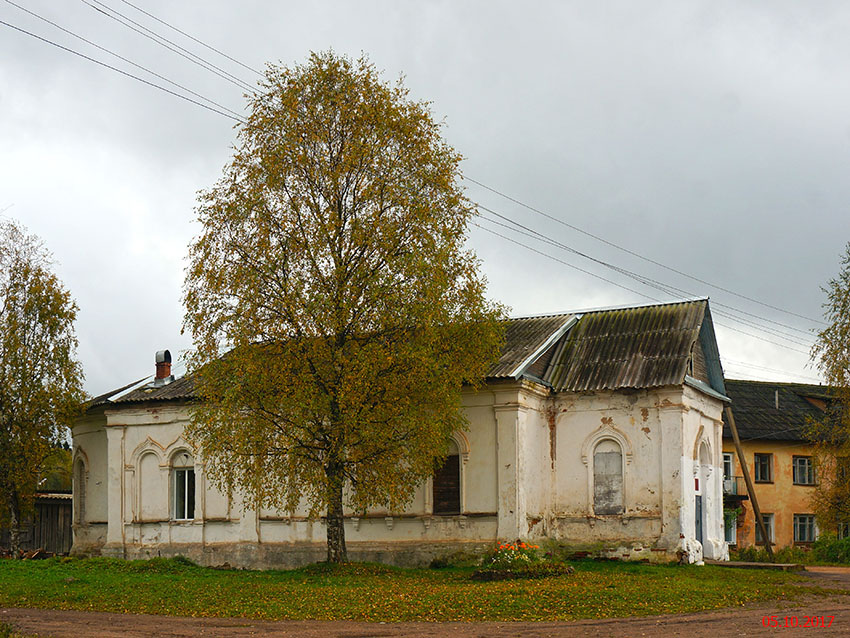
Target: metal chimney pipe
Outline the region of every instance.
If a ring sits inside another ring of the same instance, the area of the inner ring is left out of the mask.
[[[166,379],[171,376],[171,364],[172,358],[169,350],[156,351],[156,374],[155,379]]]

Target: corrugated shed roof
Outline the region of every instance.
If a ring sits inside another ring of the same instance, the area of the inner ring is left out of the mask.
[[[805,440],[805,429],[809,419],[818,419],[824,417],[825,412],[804,397],[809,397],[819,400],[829,399],[829,388],[822,385],[736,380],[726,379],[727,394],[732,400],[732,409],[740,440],[771,440],[800,441]],[[724,438],[733,438],[724,413]],[[777,392],[779,408],[777,409]]]
[[[575,316],[570,313],[563,314],[510,319],[506,321],[505,334],[505,340],[499,360],[490,369],[487,376],[491,378],[512,378],[517,368],[535,353],[542,355],[540,351],[547,343],[551,336],[555,334]]]
[[[582,315],[578,322],[560,342],[543,378],[557,391],[579,391],[612,390],[620,388],[644,388],[683,384],[692,349],[706,315],[707,299],[666,304],[590,312]]]

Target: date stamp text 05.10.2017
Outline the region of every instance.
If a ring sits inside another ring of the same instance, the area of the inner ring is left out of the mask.
[[[835,616],[776,616],[770,615],[762,617],[762,626],[772,628],[830,628],[834,621]]]

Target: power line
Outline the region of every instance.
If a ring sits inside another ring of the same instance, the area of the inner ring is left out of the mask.
[[[726,358],[721,355],[721,359],[724,363],[728,363],[733,367],[744,367],[782,374],[820,382],[820,379],[801,374],[769,367],[749,363]]]
[[[660,302],[660,300],[601,276],[576,266],[570,263],[560,259],[550,254],[529,246],[509,237],[473,222],[473,225],[483,230],[557,262],[584,273],[650,300],[656,302]],[[808,355],[808,352],[796,349],[789,346],[727,325],[720,322],[714,321],[715,325],[737,332],[758,340],[798,353]]]
[[[826,325],[823,321],[792,312],[739,293],[691,275],[652,259],[578,227],[557,217],[532,206],[468,176],[464,176],[463,179],[477,185],[544,217],[619,250],[650,263],[702,284],[768,308],[815,323]]]
[[[685,296],[696,296],[693,292],[686,291],[639,274],[587,255],[549,237],[485,206],[476,203],[477,207],[490,213],[532,234],[540,239],[598,263],[606,267],[613,269],[654,287],[661,286],[660,290],[668,293],[672,291]],[[804,330],[721,303],[715,301],[715,306],[723,308],[792,330],[810,337],[812,333]],[[784,335],[793,338],[799,338],[792,335]],[[776,334],[785,334],[778,330]]]
[[[4,21],[0,20],[0,24],[46,43],[106,68],[136,80],[157,89],[191,103],[240,123],[244,123],[244,120],[240,119],[208,105],[178,93],[160,85],[103,62],[65,46],[64,46]]]
[[[495,212],[488,208],[481,206],[482,209],[486,210],[499,217],[508,221],[513,224],[530,232],[532,237],[541,238],[548,243],[569,251],[582,257],[590,260],[604,267],[609,268],[615,271],[634,279],[639,282],[643,284],[657,289],[667,294],[671,294],[675,293],[687,295],[692,295],[692,294],[677,288],[657,281],[652,279],[627,270],[622,268],[595,258],[591,256],[576,250],[559,242],[555,242],[537,232],[522,225],[507,217]],[[721,316],[725,316],[735,321],[742,323],[758,330],[761,330],[767,333],[778,337],[786,340],[796,345],[806,346],[807,344],[796,341],[791,336],[786,334],[779,331],[775,331],[756,324],[751,323],[746,320],[736,316],[732,315],[725,314],[719,311],[715,313]],[[83,55],[78,53],[74,51],[61,46],[39,37],[24,31],[21,29],[17,29],[32,36],[64,49],[81,56],[85,58],[112,69],[122,73],[123,74],[146,83],[150,85],[160,89],[187,100],[197,104],[206,108],[210,108],[196,102],[166,89],[165,88],[132,75],[115,68]],[[575,228],[581,232],[585,232],[577,228],[552,216],[532,208],[525,204],[500,192],[477,181],[470,178],[469,179],[475,183],[480,185],[507,198],[512,200],[543,215],[560,222],[569,227]],[[631,289],[623,286],[605,278],[594,274],[588,271],[584,270],[566,262],[558,260],[550,255],[547,256],[563,263],[582,272],[589,274],[602,280],[613,284],[630,291],[645,297],[649,299],[655,299]],[[723,304],[716,302],[715,304],[716,306],[729,308],[729,309],[742,314],[754,317],[760,320],[790,328],[790,329],[802,332],[804,332],[793,327],[785,325],[775,321],[754,315],[752,313],[748,313]],[[84,3],[107,16],[114,19],[123,25],[136,31],[140,33],[138,29],[134,29],[125,23],[119,20],[113,16],[107,13],[91,4],[88,0],[82,0]],[[589,233],[585,233],[599,240],[626,251],[630,253],[640,257],[652,263],[659,263],[647,258],[644,258],[636,253],[620,247],[614,244],[596,236]],[[730,326],[726,326],[723,324],[717,324],[727,328],[755,338],[760,339],[769,343],[783,347],[782,344],[776,344],[776,343],[766,339],[763,339],[757,336],[734,328]],[[102,2],[98,0],[94,0],[92,1],[102,6],[135,24],[138,24],[128,18],[122,14],[110,8]],[[167,39],[146,28],[141,25],[139,26],[155,36],[172,44],[173,44],[184,51],[186,50]],[[219,68],[216,67],[199,56],[187,51],[191,55],[201,61],[215,68]],[[523,244],[519,244],[528,249],[541,254],[547,255]],[[170,50],[174,51],[174,49],[163,44],[157,40],[153,40],[162,46],[166,46]],[[210,102],[217,104],[211,100],[202,96],[198,96]],[[124,58],[120,58],[127,61],[136,66],[140,66],[134,63],[129,61]],[[177,85],[166,78],[158,76],[167,81]],[[220,112],[213,109],[209,109],[224,115],[227,116],[226,114]],[[8,23],[2,23],[13,28],[18,28],[7,24]],[[238,121],[244,122],[245,120],[240,117]],[[510,241],[514,241],[509,238],[499,235]],[[12,2],[9,3],[20,8],[22,8]],[[696,278],[692,277],[691,278],[697,281],[703,281]],[[158,21],[162,22],[168,26],[168,24],[161,20],[157,19]],[[802,352],[792,348],[788,348],[797,352]],[[63,27],[58,27],[55,23],[50,23],[61,29]],[[667,268],[673,271],[679,273],[675,269]],[[499,223],[492,220],[487,220],[493,223]],[[743,296],[736,293],[732,293],[729,291],[731,294],[735,294],[738,296]],[[143,67],[139,67],[149,72],[151,72]],[[718,288],[725,291],[725,289],[720,288],[716,286],[712,286]],[[707,282],[703,282],[707,285],[712,285]],[[483,229],[490,232],[494,232],[487,229]],[[147,15],[151,15],[146,12],[142,11]],[[126,3],[132,6],[135,6],[130,3]],[[206,67],[202,67],[208,70],[211,70]],[[188,37],[193,37],[186,34],[184,33]],[[256,70],[252,69],[253,71],[258,73]],[[177,31],[183,32],[175,28]],[[185,89],[186,88],[179,85],[176,86],[180,86]],[[234,110],[230,112],[235,113]],[[214,50],[214,48],[208,47]],[[662,266],[664,264],[658,264]],[[794,314],[793,312],[788,314]],[[71,35],[76,35],[75,33]],[[150,36],[145,36],[150,38]],[[80,37],[79,35],[75,37]],[[98,46],[97,44],[93,46]],[[112,55],[117,55],[116,53]],[[230,77],[235,77],[234,75]],[[199,95],[198,93],[194,95]],[[234,117],[230,119],[235,119]],[[684,274],[683,272],[679,274]],[[142,35],[145,35],[143,32]],[[113,53],[108,51],[106,52]],[[155,18],[154,16],[150,16]],[[66,31],[68,30],[62,29]],[[185,55],[182,57],[186,57]],[[118,56],[119,58],[122,56]],[[6,1],[9,2],[9,0]],[[41,16],[35,16],[40,17]],[[499,233],[493,233],[498,234]]]
[[[127,63],[156,77],[199,98],[230,113],[240,120],[244,122],[242,116],[237,112],[184,86],[165,77],[114,52],[73,32],[50,20],[10,0],[4,0],[9,4],[35,17],[80,40]]]
[[[249,84],[215,65],[204,60],[195,54],[178,45],[118,12],[98,0],[81,0],[84,4],[124,26],[156,43],[240,88],[253,92],[254,88]],[[96,6],[92,2],[103,7]]]
[[[672,296],[695,296],[693,292],[686,291],[601,260],[586,254],[540,233],[509,218],[485,206],[478,204],[479,208],[508,222],[521,229],[520,233],[528,237],[534,238],[582,257],[635,280],[645,285],[656,289]],[[741,317],[720,311],[716,311],[717,315],[726,317],[757,329],[762,330],[772,335],[786,340],[796,345],[807,347],[812,344],[799,341],[799,337],[776,330],[764,327]],[[805,332],[769,319],[752,314],[715,301],[715,306],[725,308],[734,312],[753,317],[760,320],[790,328],[805,334]],[[483,217],[489,221],[517,233],[515,229],[499,222]]]
[[[499,190],[470,177],[462,177],[467,181],[473,183],[540,215],[574,230],[612,247],[650,263],[702,284],[770,309],[822,325],[826,325],[822,321],[789,311],[733,291],[729,289],[688,274],[682,271],[659,262],[578,227],[530,205]],[[121,1],[160,23],[174,30],[195,42],[207,48],[257,74],[262,75],[260,71],[249,66],[197,38],[133,4],[127,0]],[[808,333],[797,328],[724,305],[719,303],[714,304],[719,307],[723,307],[808,335]],[[105,7],[128,20],[133,21],[122,14],[108,7],[100,0],[91,0],[99,5]],[[195,57],[202,60],[202,58],[186,51]],[[153,34],[154,32],[142,26],[147,31]],[[213,65],[208,60],[203,60],[207,64]],[[162,36],[156,36],[170,42]],[[88,0],[81,0],[88,4]]]
[[[574,269],[578,271],[621,288],[655,302],[661,303],[661,300],[655,298],[594,273],[589,271],[525,244],[486,227],[482,226],[475,222],[472,222],[473,225],[496,236],[504,239],[545,257]]]
[[[237,64],[248,70],[253,72],[259,75],[263,75],[262,72],[245,64],[212,46],[198,39],[186,32],[159,18],[127,0],[120,0],[125,4],[133,8],[154,20],[164,25],[188,38],[193,41]]]

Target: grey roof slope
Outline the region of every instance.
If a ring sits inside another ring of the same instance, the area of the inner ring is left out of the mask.
[[[499,360],[491,366],[487,376],[491,378],[513,378],[519,366],[525,362],[534,354],[543,354],[539,351],[546,346],[551,337],[555,336],[576,315],[569,313],[561,314],[510,319],[506,320],[505,335],[505,340]]]
[[[685,384],[688,366],[696,341],[700,340],[707,359],[710,386],[721,395],[725,393],[707,299],[700,299],[669,303],[510,319],[505,322],[505,342],[499,359],[491,366],[487,376],[491,379],[531,378],[550,386],[556,391],[586,391],[625,388],[644,388]],[[169,384],[157,387],[142,386],[126,391],[132,384],[103,395],[90,405],[121,404],[156,401],[186,401],[196,398],[194,379],[185,375]]]
[[[765,440],[806,441],[805,430],[809,420],[823,418],[826,412],[815,404],[830,400],[829,387],[821,385],[737,380],[728,379],[726,385],[728,395],[732,400],[732,409],[739,436],[742,440]],[[724,413],[724,439],[732,436]],[[779,408],[776,407],[778,393]],[[814,403],[805,397],[815,399]]]
[[[117,404],[126,403],[134,403],[142,401],[152,401],[187,400],[196,398],[194,377],[186,375],[168,384],[158,387],[142,387],[135,390],[112,401]]]
[[[557,391],[579,391],[612,390],[620,388],[650,388],[684,383],[694,346],[698,339],[710,339],[712,343],[703,343],[709,362],[711,387],[723,395],[722,372],[711,373],[712,369],[719,370],[719,357],[715,362],[711,346],[716,353],[713,333],[703,329],[703,324],[710,321],[707,299],[696,300],[599,311],[583,314],[578,322],[559,343],[543,377]]]

